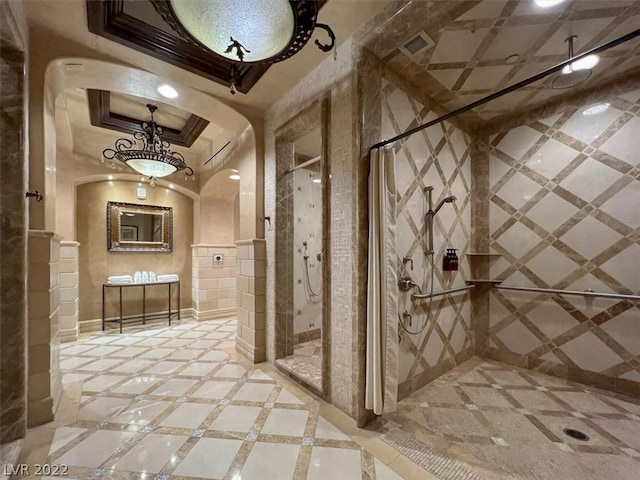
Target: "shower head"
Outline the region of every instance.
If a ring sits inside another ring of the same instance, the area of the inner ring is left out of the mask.
[[[597,56],[591,55],[565,66],[552,82],[550,86],[554,89],[564,89],[573,87],[587,80],[592,74],[592,69],[587,67],[594,66],[597,61]],[[564,41],[568,43],[568,58],[571,59],[574,55],[573,43],[577,36],[575,35],[571,35]],[[595,63],[589,62],[590,57],[595,57]]]
[[[590,77],[592,73],[592,69],[586,69],[582,70],[573,70],[568,73],[562,73],[557,76],[553,81],[551,85],[553,89],[564,89],[573,87],[585,81]]]
[[[452,203],[457,200],[455,196],[447,196],[439,203],[434,211],[434,214],[436,214],[442,207],[445,203]]]

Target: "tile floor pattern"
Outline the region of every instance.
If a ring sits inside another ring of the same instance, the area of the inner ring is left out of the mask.
[[[320,391],[322,387],[322,369],[321,365],[322,359],[322,339],[316,339],[294,345],[294,354],[279,360],[276,362],[284,368],[315,388]]]
[[[515,480],[637,480],[640,476],[640,405],[623,401],[608,393],[539,373],[474,358],[419,390],[399,403],[397,412],[385,417],[378,429],[383,433],[383,440],[404,452],[410,458],[444,480],[495,478]],[[445,469],[439,472],[433,462],[446,454],[465,464],[467,468]],[[574,440],[562,432],[567,427],[587,433],[589,441]]]
[[[160,480],[190,478],[260,480],[294,479],[327,480],[335,479],[400,480],[399,476],[320,415],[318,401],[305,403],[261,369],[247,370],[224,350],[234,347],[235,319],[195,323],[185,323],[166,328],[147,328],[143,330],[94,336],[62,347],[61,356],[65,384],[84,382],[77,422],[56,428],[47,459],[49,463],[69,465],[69,478],[155,479]]]

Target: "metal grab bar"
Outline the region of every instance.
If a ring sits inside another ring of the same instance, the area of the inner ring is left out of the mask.
[[[601,293],[590,291],[578,291],[570,290],[550,289],[530,287],[504,286],[502,285],[496,285],[493,287],[497,289],[519,291],[536,292],[553,294],[572,295],[591,297],[597,297],[628,300],[635,301],[640,301],[640,295],[632,295],[612,293]]]
[[[468,286],[459,287],[441,291],[431,294],[427,293],[421,294],[412,294],[411,297],[412,300],[422,299],[429,298],[433,298],[445,295],[468,290],[473,289],[476,285],[466,285]]]

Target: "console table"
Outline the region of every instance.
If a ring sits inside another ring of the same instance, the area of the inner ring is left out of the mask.
[[[168,319],[169,325],[171,325],[172,316],[177,315],[178,320],[180,320],[180,281],[174,281],[172,282],[136,283],[126,284],[103,284],[102,293],[102,330],[104,331],[106,322],[115,322],[119,323],[120,329],[120,333],[122,333],[123,323],[127,323],[142,320],[143,326],[147,320]],[[167,285],[167,291],[168,309],[166,312],[152,313],[146,314],[146,291],[148,287],[156,287],[162,285]],[[142,288],[142,315],[137,315],[123,316],[122,290],[129,288]],[[108,319],[106,317],[106,296],[107,290],[115,288],[119,290],[119,317]],[[174,284],[177,289],[177,310],[172,310],[172,302],[171,300],[172,288]]]

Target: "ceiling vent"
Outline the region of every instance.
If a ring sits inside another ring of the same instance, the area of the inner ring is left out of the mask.
[[[418,34],[403,45],[404,46],[399,47],[399,50],[409,57],[412,58],[419,54],[422,54],[436,45],[436,42],[428,35],[424,32],[419,32]]]

